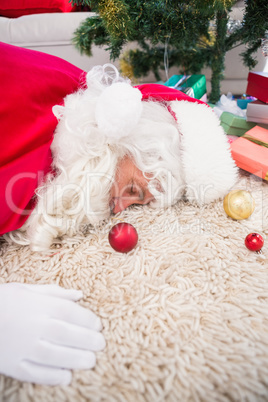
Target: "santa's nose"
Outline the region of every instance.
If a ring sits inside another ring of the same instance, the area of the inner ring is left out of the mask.
[[[122,198],[118,198],[120,197],[113,199],[114,204],[113,213],[115,213],[115,214],[124,210],[130,206],[136,203],[136,204],[138,203],[137,200],[130,198],[132,197]]]

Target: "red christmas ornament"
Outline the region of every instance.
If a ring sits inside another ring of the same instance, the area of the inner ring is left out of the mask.
[[[264,242],[263,238],[260,234],[256,233],[251,233],[247,235],[245,239],[245,245],[249,250],[254,251],[260,252],[260,251],[263,246]]]
[[[130,224],[125,222],[120,222],[112,227],[109,233],[108,239],[111,246],[115,251],[123,253],[127,253],[133,249],[136,245],[138,241],[138,235],[136,230],[133,225]]]

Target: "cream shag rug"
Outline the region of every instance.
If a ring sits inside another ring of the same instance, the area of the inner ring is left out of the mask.
[[[125,401],[129,402],[192,401],[220,402],[227,401],[268,401],[268,183],[250,175],[243,174],[235,188],[249,189],[256,200],[256,209],[252,217],[244,221],[234,221],[226,216],[220,201],[201,208],[181,202],[166,211],[154,210],[147,207],[135,207],[119,215],[89,233],[65,241],[61,250],[55,250],[45,256],[31,252],[28,247],[1,244],[1,283],[11,281],[42,284],[53,283],[84,290],[84,300],[80,303],[96,312],[102,319],[107,345],[105,350],[97,354],[97,364],[94,370],[75,372],[70,387],[49,387],[22,383],[0,376],[0,401],[55,402],[66,401]],[[139,233],[139,242],[137,247],[127,255],[117,253],[111,249],[107,237],[109,229],[121,219],[133,224]],[[247,250],[244,245],[244,237],[253,230],[261,233],[266,239],[262,256]]]

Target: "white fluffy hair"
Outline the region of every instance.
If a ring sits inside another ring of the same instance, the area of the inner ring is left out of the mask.
[[[182,184],[179,154],[179,147],[180,139],[176,125],[176,121],[164,106],[156,102],[139,102],[142,106],[138,122],[132,123],[126,119],[125,126],[128,131],[127,135],[117,139],[113,137],[107,137],[105,130],[101,130],[96,121],[96,110],[99,99],[107,87],[119,83],[124,83],[130,86],[130,82],[120,77],[117,70],[111,65],[94,67],[87,75],[87,87],[67,96],[64,100],[64,106],[54,106],[53,111],[59,121],[52,144],[53,166],[57,176],[48,176],[44,185],[36,189],[37,205],[23,227],[15,232],[10,232],[8,237],[20,244],[30,244],[33,251],[40,251],[48,249],[55,239],[64,235],[73,236],[83,224],[94,224],[110,216],[109,199],[109,193],[115,176],[117,163],[126,155],[132,157],[135,164],[144,173],[144,177],[150,176],[150,191],[155,197],[154,204],[163,206],[174,203],[175,199],[174,194],[170,194],[168,186],[177,189]],[[161,182],[161,191],[156,190],[154,178]],[[176,199],[179,198],[176,190]]]

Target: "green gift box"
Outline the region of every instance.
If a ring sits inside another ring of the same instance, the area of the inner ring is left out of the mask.
[[[171,87],[179,90],[194,98],[199,99],[206,93],[206,80],[205,75],[173,75],[171,78],[164,83],[163,84],[169,87]]]
[[[237,116],[235,114],[228,112],[223,112],[220,117],[221,125],[224,129],[225,133],[231,135],[235,135],[238,137],[240,137],[245,134],[245,132],[256,126],[258,124],[258,126],[268,129],[268,124],[265,124],[255,123],[247,121],[245,117]]]
[[[231,135],[238,136],[242,136],[249,130],[257,125],[266,129],[268,129],[268,125],[266,124],[258,124],[260,123],[246,121],[246,117],[243,117],[235,115],[229,112],[223,112],[220,117],[221,125],[224,129],[226,134]]]

